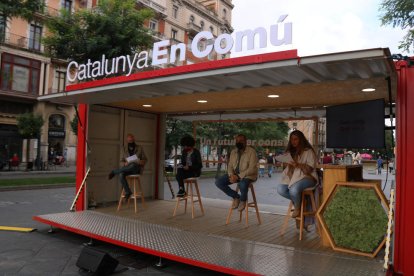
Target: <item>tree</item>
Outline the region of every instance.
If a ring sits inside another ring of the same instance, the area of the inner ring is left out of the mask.
[[[402,41],[400,42],[399,49],[402,49],[410,53],[410,48],[414,51],[414,0],[384,0],[381,4],[380,8],[384,13],[381,18],[382,25],[388,25],[392,24],[393,27],[399,26],[403,29],[407,29],[407,33],[404,37]]]
[[[129,55],[142,48],[146,49],[152,41],[152,38],[148,31],[143,25],[145,21],[152,17],[153,13],[148,9],[136,10],[136,1],[132,0],[101,0],[96,8],[89,10],[80,10],[72,14],[62,10],[60,16],[50,18],[46,21],[46,25],[50,33],[43,41],[49,50],[52,57],[63,59],[70,59],[80,62],[85,62],[89,59],[94,60],[100,60],[104,53],[107,59],[123,55]]]
[[[36,12],[41,10],[44,6],[44,0],[2,0],[0,3],[0,21],[5,23],[9,19],[14,16],[21,17],[26,19],[31,20]],[[5,34],[5,29],[2,29],[0,23],[0,39],[3,39]]]
[[[26,159],[28,164],[27,168],[29,169],[30,153],[30,139],[37,138],[37,140],[40,136],[41,129],[44,123],[44,121],[41,115],[35,115],[32,113],[26,113],[19,115],[17,118],[17,125],[19,134],[25,139],[27,139],[26,155]]]
[[[166,130],[167,128],[166,137],[166,147],[165,149],[169,152],[174,149],[176,153],[182,137],[186,135],[192,135],[192,123],[190,122],[177,119],[173,118],[167,118],[166,123]]]
[[[78,132],[78,116],[77,118],[76,114],[70,123],[71,128],[75,135],[77,136]]]

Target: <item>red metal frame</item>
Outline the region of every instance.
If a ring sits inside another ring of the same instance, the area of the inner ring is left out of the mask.
[[[398,72],[396,109],[397,113],[397,152],[396,156],[397,164],[396,177],[397,185],[396,194],[394,248],[394,262],[393,267],[396,273],[408,275],[414,275],[414,267],[411,263],[414,258],[414,219],[414,209],[410,206],[411,200],[414,196],[414,185],[410,185],[414,178],[414,170],[410,169],[414,166],[414,145],[408,142],[410,138],[414,137],[414,129],[410,123],[410,119],[414,118],[414,67],[408,67],[407,62],[397,62],[396,67]],[[71,91],[131,81],[161,77],[179,74],[244,65],[297,58],[297,50],[237,58],[164,69],[160,70],[135,74],[127,77],[122,76],[67,86],[67,91]],[[234,273],[234,271],[227,271],[223,268],[186,259],[160,252],[139,248],[116,241],[108,240],[103,237],[93,237],[122,246],[148,253],[194,265],[227,273]],[[78,131],[78,138],[76,186],[78,190],[85,173],[86,161],[86,137],[82,131]],[[79,105],[80,116],[84,128],[87,129],[87,105]],[[157,116],[157,162],[159,162],[159,152],[158,145],[159,141],[160,115]],[[90,233],[81,233],[75,229],[68,229],[64,226],[45,222],[54,226],[77,233],[92,237]],[[77,204],[75,210],[83,210],[85,205],[83,192]],[[155,198],[158,198],[158,172],[156,174]],[[252,275],[244,272],[237,272],[238,275]]]
[[[154,199],[159,199],[159,173],[160,155],[160,150],[165,148],[164,147],[160,145],[160,135],[161,131],[160,120],[161,115],[159,114],[157,114],[157,119],[156,117],[157,122],[156,129],[156,144],[155,171],[155,184],[154,195]]]
[[[52,226],[58,228],[72,232],[94,239],[99,240],[113,244],[119,246],[127,248],[148,254],[157,256],[179,262],[216,271],[233,275],[239,275],[254,276],[259,274],[252,273],[239,270],[232,269],[208,263],[197,261],[193,259],[189,259],[171,254],[159,251],[138,246],[127,243],[99,235],[84,231],[57,223],[35,216],[34,215],[33,219],[38,221]]]
[[[396,177],[397,184],[396,193],[394,249],[394,269],[396,273],[401,273],[405,275],[414,275],[414,266],[412,262],[414,259],[414,219],[414,210],[412,207],[412,199],[414,196],[414,187],[413,183],[414,175],[414,158],[414,144],[409,142],[414,136],[414,130],[412,121],[414,117],[414,67],[409,67],[406,61],[401,61],[396,64],[398,75],[398,85],[396,106],[397,114],[397,139],[396,148],[397,146],[396,157],[397,162]]]
[[[80,188],[81,184],[86,172],[87,152],[87,147],[86,142],[88,121],[87,114],[88,108],[86,104],[79,104],[78,109],[79,117],[77,139],[78,137],[77,146],[77,152],[76,175],[76,194]],[[76,203],[76,210],[80,211],[85,209],[85,189],[80,194],[78,199]]]
[[[290,50],[288,51],[284,51],[272,53],[254,55],[250,56],[219,60],[200,63],[156,70],[136,73],[129,76],[121,76],[104,79],[69,85],[66,88],[66,92],[79,90],[103,86],[114,84],[140,80],[150,79],[175,75],[198,72],[202,71],[220,69],[231,67],[263,63],[292,59],[298,59],[297,50]]]

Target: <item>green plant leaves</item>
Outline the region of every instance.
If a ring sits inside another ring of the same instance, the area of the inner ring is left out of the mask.
[[[331,202],[328,204],[323,216],[327,226],[337,246],[358,250],[362,252],[371,253],[376,249],[386,233],[387,225],[387,215],[378,197],[373,189],[366,189],[347,187],[339,187]]]

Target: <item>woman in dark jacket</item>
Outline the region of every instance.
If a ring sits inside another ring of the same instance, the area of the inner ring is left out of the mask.
[[[181,140],[181,145],[183,148],[183,153],[181,159],[181,164],[177,171],[176,178],[179,185],[179,190],[176,197],[182,197],[186,195],[184,184],[184,179],[200,176],[202,167],[201,155],[199,151],[195,147],[195,141],[193,137],[189,136],[184,136]]]

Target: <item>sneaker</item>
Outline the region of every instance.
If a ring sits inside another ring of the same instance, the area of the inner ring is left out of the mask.
[[[245,201],[241,201],[238,207],[238,211],[241,212],[245,209],[246,205],[247,202]]]
[[[108,176],[108,179],[110,180],[116,175],[112,172],[114,171],[111,171]]]
[[[295,218],[299,216],[300,214],[300,209],[294,209],[294,210],[291,215],[292,218]]]
[[[240,203],[240,199],[238,198],[234,198],[233,201],[232,208],[234,209],[238,208]]]
[[[181,188],[180,188],[177,194],[177,197],[184,197],[186,194],[185,190]]]
[[[125,199],[126,200],[127,200],[131,197],[132,193],[127,193],[124,195]]]

